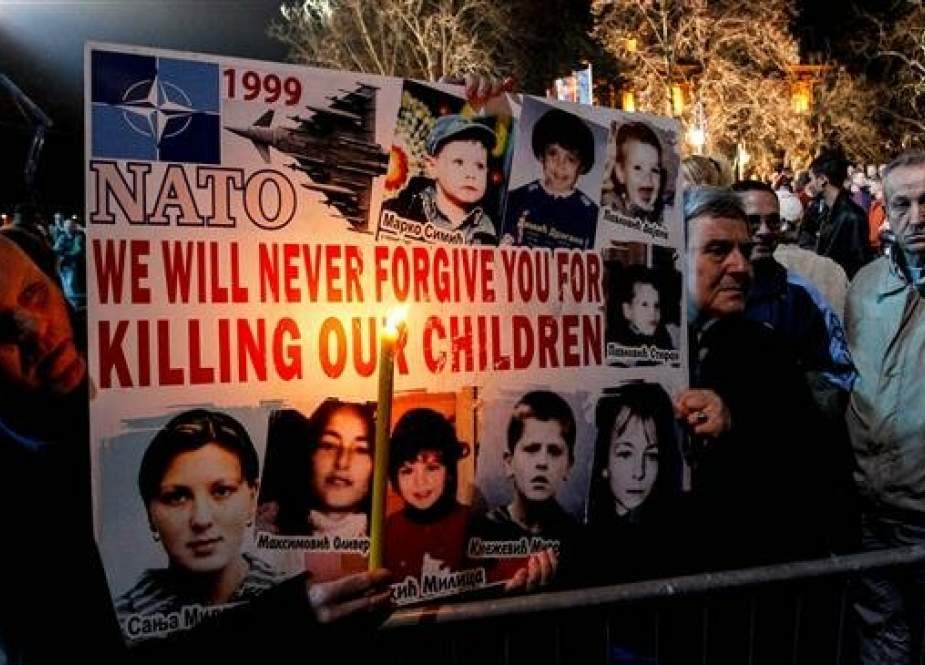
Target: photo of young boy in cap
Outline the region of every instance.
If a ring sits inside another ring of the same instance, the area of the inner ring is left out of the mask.
[[[581,249],[593,249],[598,216],[598,203],[579,188],[580,181],[586,191],[599,192],[602,175],[603,153],[599,158],[596,152],[602,152],[606,131],[601,127],[593,126],[578,116],[527,97],[520,118],[520,136],[512,170],[513,174],[532,173],[538,164],[541,168],[540,177],[509,192],[505,206],[502,243],[534,247]]]
[[[505,147],[493,128],[498,120],[492,117],[473,117],[466,109],[464,100],[412,82],[406,82],[386,188],[400,189],[397,195],[383,203],[379,229],[379,236],[453,244],[499,244],[496,223],[498,191],[490,192],[492,183],[504,182],[500,161]]]
[[[427,164],[430,177],[418,176],[411,179],[400,195],[383,205],[383,209],[391,211],[405,219],[431,224],[440,229],[462,233],[465,244],[498,244],[494,224],[480,203],[486,192],[488,172],[488,154],[497,142],[493,129],[457,114],[450,114],[438,118],[427,140]]]

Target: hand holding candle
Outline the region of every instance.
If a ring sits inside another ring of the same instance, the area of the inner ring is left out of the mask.
[[[378,391],[376,417],[376,429],[374,455],[370,541],[369,570],[375,570],[382,567],[383,559],[384,527],[388,477],[391,413],[393,393],[394,353],[400,330],[407,310],[407,305],[391,310],[381,337],[378,373]]]

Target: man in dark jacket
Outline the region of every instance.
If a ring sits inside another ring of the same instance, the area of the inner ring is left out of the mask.
[[[813,186],[820,194],[823,207],[819,214],[810,216],[804,223],[800,233],[800,246],[815,250],[819,254],[833,259],[843,267],[849,279],[872,258],[869,242],[868,222],[866,213],[852,201],[850,196],[843,187],[847,174],[847,160],[837,151],[824,151],[814,159],[810,166]]]
[[[765,326],[743,317],[751,276],[750,258],[753,243],[742,205],[735,193],[717,188],[699,187],[685,191],[684,213],[687,231],[688,289],[690,352],[693,388],[678,399],[679,410],[700,438],[694,447],[693,499],[704,546],[702,566],[712,568],[733,567],[815,556],[827,552],[825,514],[830,501],[828,465],[832,452],[819,416],[798,366],[779,336]],[[690,393],[719,396],[704,409],[690,409]],[[706,432],[695,427],[703,420],[717,426]]]
[[[692,488],[686,528],[690,545],[686,551],[690,572],[736,568],[818,557],[830,548],[831,472],[831,445],[821,433],[825,429],[795,360],[774,330],[743,317],[752,278],[750,258],[754,244],[742,205],[734,191],[712,187],[693,187],[684,192],[684,219],[686,232],[689,352],[692,388],[676,399],[676,409],[695,434],[688,458],[692,463]],[[707,639],[710,663],[742,663],[755,653],[749,639],[749,599],[734,595],[712,601]],[[758,623],[763,629],[758,653],[769,662],[783,662],[792,657],[793,597],[770,589],[761,596]],[[690,641],[700,639],[690,630],[699,609],[683,605],[664,619],[666,654],[659,654],[662,662],[690,662]],[[814,629],[821,635],[833,629],[814,619]],[[807,662],[824,662],[825,656],[812,654]]]
[[[840,319],[816,287],[775,260],[773,253],[777,245],[781,227],[780,204],[777,196],[768,184],[758,181],[747,180],[735,183],[733,187],[742,201],[755,245],[751,259],[753,276],[745,311],[746,318],[766,325],[778,332],[795,358],[811,386],[818,405],[835,422],[842,423],[846,399],[855,375]]]

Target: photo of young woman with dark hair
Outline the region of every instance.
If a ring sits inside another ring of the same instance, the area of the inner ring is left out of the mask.
[[[147,512],[152,537],[163,546],[168,562],[167,568],[146,570],[135,585],[116,599],[116,609],[127,635],[134,631],[124,623],[134,615],[169,614],[192,605],[222,605],[247,601],[277,584],[281,577],[271,566],[252,554],[242,551],[245,537],[254,521],[259,480],[258,457],[247,431],[236,419],[219,412],[196,409],[180,413],[158,431],[145,452],[138,475],[138,487]]]
[[[327,399],[307,418],[297,411],[289,409],[274,412],[271,416],[268,432],[268,449],[264,489],[261,493],[258,518],[258,530],[281,535],[327,535],[354,538],[367,536],[372,469],[374,429],[371,409],[364,404]]]

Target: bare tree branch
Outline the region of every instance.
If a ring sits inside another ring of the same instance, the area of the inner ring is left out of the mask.
[[[798,62],[798,47],[788,27],[793,11],[792,0],[765,0],[759,3],[746,0],[651,0],[643,4],[635,0],[593,0],[594,35],[604,48],[622,63],[624,73],[636,95],[637,108],[659,113],[672,108],[672,84],[689,83],[693,97],[703,109],[708,151],[730,155],[741,140],[760,166],[770,166],[783,153],[808,154],[813,140],[807,119],[791,110],[790,67]],[[688,128],[697,120],[697,109],[689,102],[677,118]]]
[[[498,44],[513,39],[513,26],[497,20],[485,22],[483,16],[498,17],[498,11],[493,0],[320,0],[291,0],[282,5],[280,19],[269,26],[269,34],[284,43],[290,50],[290,59],[308,64],[351,69],[379,74],[433,80],[445,74],[473,70],[493,73]]]

